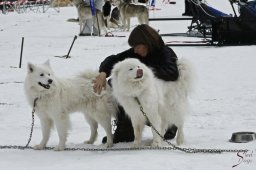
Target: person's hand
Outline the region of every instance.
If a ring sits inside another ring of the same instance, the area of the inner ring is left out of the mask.
[[[106,78],[106,74],[105,72],[101,72],[92,82],[94,83],[93,88],[94,92],[98,94],[100,94],[102,90],[104,90],[106,87],[106,82],[107,82]]]

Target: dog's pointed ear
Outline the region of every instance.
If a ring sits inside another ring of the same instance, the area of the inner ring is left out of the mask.
[[[49,59],[43,64],[49,67],[51,67],[50,64],[50,60]]]
[[[32,73],[34,71],[34,67],[36,67],[31,63],[29,62],[27,65],[27,67],[28,73]]]

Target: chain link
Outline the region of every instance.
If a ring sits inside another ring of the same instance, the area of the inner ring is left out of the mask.
[[[146,147],[130,148],[126,147],[120,148],[65,148],[64,151],[132,151],[149,150],[165,150],[165,151],[169,150],[173,150],[173,148],[167,147],[153,147],[147,146],[149,147],[144,146]],[[5,146],[0,146],[0,149],[13,149],[22,150],[33,149],[33,147],[27,146],[28,147],[16,145],[3,145]],[[45,147],[44,150],[54,150],[54,147]]]
[[[25,145],[26,149],[29,145],[31,141],[33,132],[34,124],[34,117],[35,111],[36,103],[38,99],[39,98],[35,98],[34,100],[32,112],[32,121],[30,134],[27,144]]]

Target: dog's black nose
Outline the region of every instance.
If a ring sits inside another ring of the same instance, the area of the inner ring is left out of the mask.
[[[135,78],[142,78],[143,76],[143,69],[139,69],[141,68],[137,69],[136,75],[137,77]]]
[[[50,84],[54,81],[52,79],[48,79],[48,83]]]

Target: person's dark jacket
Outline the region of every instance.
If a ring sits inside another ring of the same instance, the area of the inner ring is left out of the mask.
[[[106,58],[101,64],[99,70],[99,72],[104,72],[108,75],[106,76],[109,77],[113,68],[114,65],[118,62],[123,60],[127,58],[136,58],[149,67],[153,70],[155,76],[160,79],[167,81],[174,81],[178,79],[179,74],[176,61],[177,61],[177,57],[174,51],[170,48],[166,46],[164,46],[161,51],[155,51],[149,54],[146,57],[142,57],[137,54],[135,54],[133,48],[131,48],[127,50],[116,55],[112,55]]]

